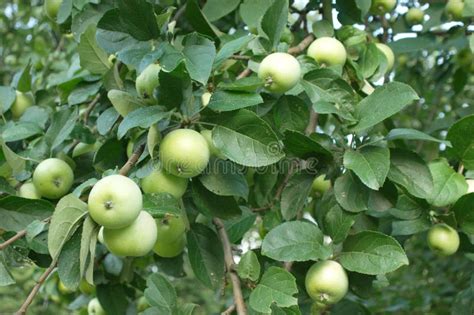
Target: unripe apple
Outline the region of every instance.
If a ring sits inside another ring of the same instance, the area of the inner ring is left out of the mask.
[[[120,229],[112,229],[104,228],[104,241],[109,251],[114,254],[120,256],[128,256],[137,257],[147,255],[153,248],[157,239],[157,227],[153,218],[147,211],[141,211],[137,219],[127,226]]]
[[[118,229],[123,228],[131,224],[138,216],[142,208],[142,194],[138,185],[132,180],[125,176],[119,175],[110,175],[100,180],[95,184],[90,192],[88,200],[88,207],[90,215],[94,221],[108,229]]]
[[[432,251],[442,256],[448,256],[454,254],[458,250],[460,243],[459,235],[457,231],[448,225],[446,224],[438,224],[430,228],[428,232],[427,238],[428,244]]]
[[[146,309],[150,307],[149,303],[148,302],[144,296],[142,296],[138,299],[137,304],[137,310],[138,312],[142,312],[146,310]]]
[[[56,18],[61,5],[63,1],[64,0],[45,0],[44,3],[44,9],[45,13],[51,20],[56,21]]]
[[[201,100],[203,107],[206,107],[209,103],[212,95],[213,94],[207,91],[206,92],[202,94],[201,99]]]
[[[81,142],[76,145],[73,150],[72,155],[73,158],[92,152],[94,152],[98,147],[98,143],[90,144],[83,143]]]
[[[136,89],[139,96],[146,100],[153,102],[154,100],[154,89],[159,86],[159,73],[161,69],[160,65],[156,64],[150,64],[144,69],[136,79]]]
[[[96,298],[94,298],[89,302],[88,307],[88,315],[108,315],[102,307],[98,299]]]
[[[331,185],[331,184],[330,180],[325,179],[325,175],[324,174],[315,178],[312,184],[312,192],[317,195],[323,195],[326,191],[330,189]]]
[[[20,118],[26,110],[26,109],[30,107],[34,104],[34,100],[32,95],[28,93],[23,93],[19,91],[16,91],[16,97],[14,102],[10,109],[12,114],[12,118],[16,119]]]
[[[470,179],[466,180],[466,181],[468,185],[468,192],[466,193],[474,193],[474,179]]]
[[[159,151],[159,155],[163,168],[170,173],[178,177],[188,178],[196,176],[203,172],[209,161],[210,153],[208,145],[206,141],[202,135],[196,131],[189,129],[177,129],[167,134],[163,139],[160,145]]]
[[[74,179],[74,175],[70,166],[63,160],[56,158],[48,158],[50,159],[43,160],[36,168],[33,174],[33,182],[37,192],[42,196],[51,199],[58,199],[68,193],[72,186]]]
[[[179,177],[169,174],[165,170],[159,169],[161,170],[155,170],[147,176],[141,180],[141,184],[142,188],[145,193],[168,193],[172,195],[177,199],[181,198],[184,194],[187,188],[188,183],[188,179]]]
[[[210,130],[202,130],[200,133],[205,139],[209,147],[210,153],[212,155],[224,160],[228,158],[224,155],[222,153],[214,144],[214,143],[212,139],[212,131]]]
[[[316,262],[307,272],[305,280],[306,291],[311,298],[316,301],[325,304],[334,304],[341,300],[347,293],[349,284],[346,272],[340,264],[331,260]]]
[[[59,280],[58,285],[58,291],[62,294],[64,295],[71,294],[73,291],[66,287],[63,282]]]
[[[381,43],[375,43],[376,47],[384,54],[387,60],[387,72],[388,72],[392,69],[394,64],[395,58],[394,54],[391,48],[385,44]]]
[[[294,87],[300,79],[301,73],[301,68],[297,59],[288,53],[277,52],[269,55],[264,58],[261,63],[258,70],[258,77],[263,80],[265,80],[265,87],[268,91],[278,93],[283,93]]]
[[[168,258],[176,257],[177,256],[182,253],[186,245],[186,238],[185,234],[180,235],[176,240],[167,242],[164,241],[158,242],[157,241],[153,249],[155,253],[161,257]]]
[[[461,0],[449,0],[446,5],[445,8],[445,12],[448,17],[452,20],[462,20],[463,18],[464,2]]]
[[[31,199],[41,199],[41,196],[32,182],[26,182],[19,188],[18,195],[19,197]]]
[[[328,66],[339,65],[344,65],[347,58],[347,54],[344,46],[341,42],[334,38],[330,37],[321,37],[312,42],[307,51],[307,55],[317,61],[319,64]]]
[[[410,8],[406,14],[405,16],[406,22],[410,25],[414,25],[423,23],[424,19],[424,11],[419,8]]]
[[[97,239],[99,242],[100,243],[104,245],[105,245],[104,240],[103,234],[104,228],[105,227],[101,226],[98,233]]]
[[[392,11],[395,7],[397,3],[397,0],[372,0],[372,5],[371,3],[370,11],[372,14],[381,15]]]

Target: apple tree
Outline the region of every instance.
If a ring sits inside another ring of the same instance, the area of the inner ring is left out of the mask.
[[[474,47],[474,0],[423,1],[399,0],[13,0],[0,3],[0,113],[0,314],[36,314],[270,314],[474,314],[474,308]]]

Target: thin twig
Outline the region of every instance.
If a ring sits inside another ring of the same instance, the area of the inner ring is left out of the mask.
[[[314,40],[314,36],[315,35],[311,34],[307,36],[297,45],[288,49],[288,53],[291,54],[295,55],[300,53],[304,51]]]
[[[22,315],[26,314],[28,308],[37,294],[41,286],[48,277],[53,271],[56,266],[56,260],[53,260],[51,264],[46,270],[40,277],[28,296],[27,298],[21,306],[19,310],[14,314],[16,315]]]
[[[230,315],[234,312],[236,308],[235,304],[231,304],[233,305],[229,306],[226,310],[221,313],[221,315]]]
[[[94,108],[95,106],[98,102],[101,96],[99,92],[94,99],[90,102],[84,113],[84,117],[83,118],[84,124],[87,124],[90,114]]]
[[[0,244],[0,250],[3,250],[10,245],[23,237],[27,234],[27,230],[25,229],[20,231],[19,231],[12,237],[4,242]],[[51,219],[51,217],[49,217],[42,221],[45,223],[48,223]]]
[[[251,58],[250,56],[244,55],[233,55],[229,58],[236,60],[250,60]]]
[[[136,148],[136,149],[133,153],[128,160],[120,170],[119,173],[121,175],[127,175],[128,173],[133,167],[136,163],[143,152],[145,147],[145,144],[143,144]]]
[[[236,80],[238,80],[248,76],[253,72],[249,69],[251,68],[247,68],[243,70],[236,78]]]
[[[457,172],[462,175],[464,171],[464,165],[461,161],[458,167],[458,171]]]
[[[247,312],[241,288],[240,279],[237,274],[234,267],[235,263],[233,257],[231,243],[228,236],[223,223],[220,219],[214,217],[213,222],[218,232],[221,241],[223,246],[225,263],[227,272],[231,280],[232,284],[233,293],[236,310],[238,315],[246,315]]]

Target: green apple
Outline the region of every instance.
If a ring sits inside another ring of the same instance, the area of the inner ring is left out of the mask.
[[[307,272],[305,280],[306,291],[311,298],[316,301],[325,304],[334,304],[341,300],[347,294],[349,283],[346,272],[340,264],[331,260],[316,262]]]
[[[43,160],[36,168],[33,174],[33,182],[36,189],[41,196],[51,199],[58,199],[68,193],[72,186],[74,179],[74,175],[70,166],[63,160],[56,158],[48,158],[50,159]]]
[[[138,299],[137,304],[137,310],[138,312],[142,312],[146,310],[146,309],[150,307],[149,303],[148,302],[144,296],[142,296]]]
[[[276,52],[278,53],[273,53],[265,57],[260,64],[258,71],[258,77],[263,80],[265,80],[265,87],[268,91],[278,93],[283,93],[294,87],[299,82],[301,75],[301,68],[297,59],[288,53]]]
[[[18,196],[23,197],[21,198],[36,199],[41,199],[41,196],[32,182],[27,182],[23,184],[22,185],[18,191]]]
[[[94,293],[95,291],[95,286],[89,283],[84,279],[81,279],[79,286],[79,290],[83,293],[87,295],[90,295]]]
[[[120,229],[112,229],[104,228],[103,237],[104,235],[104,241],[109,251],[118,256],[128,256],[137,257],[147,255],[153,248],[157,239],[157,227],[154,219],[147,211],[141,211],[137,218],[129,225]]]
[[[46,14],[50,19],[55,21],[59,10],[63,0],[45,0],[44,3],[44,10]]]
[[[432,251],[442,256],[448,256],[454,254],[458,250],[460,243],[459,235],[457,231],[448,225],[446,224],[438,224],[430,228],[428,232],[427,238],[428,244]]]
[[[474,179],[470,179],[466,180],[466,181],[468,185],[468,189],[467,193],[474,193]]]
[[[386,13],[391,12],[395,7],[397,3],[397,0],[372,0],[372,3],[370,8],[370,12],[373,14],[378,15],[382,15]]]
[[[294,36],[290,29],[287,27],[285,27],[281,36],[281,41],[287,43],[289,45],[291,45],[294,40]]]
[[[206,107],[209,103],[212,95],[213,94],[207,91],[206,92],[202,94],[201,99],[201,100],[203,107]]]
[[[169,174],[165,171],[161,169],[157,170],[155,169],[149,175],[145,177],[141,180],[141,184],[142,188],[145,193],[168,193],[172,195],[177,199],[181,198],[184,194],[187,188],[188,183],[188,179],[179,177]]]
[[[142,194],[138,185],[132,180],[125,176],[119,175],[111,175],[101,179],[95,184],[90,192],[88,200],[88,207],[90,215],[94,221],[108,229],[118,229],[123,228],[131,224],[139,215],[142,208]]]
[[[385,44],[381,43],[375,43],[376,47],[383,53],[387,60],[387,72],[388,72],[392,69],[394,64],[395,58],[394,54],[391,48]]]
[[[156,64],[150,64],[144,69],[136,79],[136,89],[139,96],[148,101],[152,103],[155,100],[154,95],[154,91],[159,85],[159,73],[161,69],[160,65]]]
[[[12,118],[16,119],[20,118],[26,110],[26,109],[30,107],[34,104],[34,100],[32,95],[29,93],[24,93],[17,91],[16,92],[16,96],[15,100],[10,109],[12,114]]]
[[[186,238],[185,234],[180,235],[176,240],[167,242],[163,241],[159,241],[155,243],[154,249],[153,249],[155,253],[161,257],[168,258],[176,257],[177,256],[182,253],[186,245]]]
[[[92,152],[96,151],[98,149],[99,145],[99,143],[89,144],[83,143],[81,142],[76,145],[73,150],[72,155],[73,158]]]
[[[330,180],[325,179],[325,175],[324,174],[315,178],[312,184],[312,192],[317,195],[322,195],[331,187],[331,183]]]
[[[330,37],[322,37],[313,41],[309,47],[307,53],[307,55],[317,61],[319,64],[328,66],[339,65],[344,65],[346,61],[347,57],[347,53],[343,44],[338,40],[334,38]]]
[[[210,153],[212,155],[224,160],[228,158],[224,155],[222,153],[214,144],[214,143],[212,139],[212,131],[210,130],[202,130],[200,133],[205,139],[209,147]]]
[[[424,19],[424,11],[419,8],[410,8],[406,14],[405,16],[406,22],[410,25],[415,25],[423,23]]]
[[[168,216],[161,219],[156,220],[158,235],[154,248],[154,252],[160,256],[169,258],[174,257],[180,254],[183,250],[186,244],[186,239],[185,235],[186,225],[183,217],[172,216]]]
[[[135,141],[133,140],[129,140],[127,144],[126,151],[127,157],[130,158],[133,153],[134,145],[135,145]]]
[[[101,305],[98,299],[96,298],[94,298],[89,302],[88,307],[88,315],[107,315],[107,314]]]
[[[73,291],[66,287],[62,281],[59,281],[58,284],[58,290],[60,293],[64,295],[71,294]]]
[[[210,153],[208,145],[204,137],[196,131],[189,129],[177,129],[167,134],[163,139],[160,145],[159,151],[159,155],[163,168],[170,173],[179,177],[188,178],[196,176],[204,171],[209,161]]]
[[[463,19],[464,1],[460,0],[449,0],[446,5],[445,8],[445,12],[448,17],[453,20],[461,20]]]

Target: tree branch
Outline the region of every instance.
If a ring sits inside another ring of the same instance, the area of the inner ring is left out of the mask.
[[[145,147],[145,144],[143,144],[136,148],[136,149],[122,168],[120,169],[119,174],[124,176],[128,174],[128,173],[133,167],[136,163],[143,152]]]
[[[0,244],[0,250],[3,250],[10,245],[23,237],[27,234],[27,230],[25,229],[20,231],[19,231],[12,237],[4,242]],[[42,221],[45,223],[48,223],[51,219],[51,217],[49,217]]]
[[[26,314],[28,308],[37,294],[41,286],[48,277],[52,272],[56,266],[56,260],[53,260],[50,266],[46,270],[40,277],[38,281],[33,288],[27,298],[21,306],[19,310],[14,314],[16,315],[22,315]]]
[[[84,117],[83,118],[84,124],[87,124],[90,114],[94,108],[95,106],[98,102],[101,96],[101,95],[99,92],[94,99],[90,102],[84,113]]]
[[[234,269],[234,262],[230,240],[229,239],[223,223],[220,219],[214,217],[213,222],[218,232],[221,241],[223,246],[225,262],[227,272],[231,280],[232,284],[233,293],[236,310],[238,315],[246,315],[247,311],[242,293],[240,282],[240,279]]]

